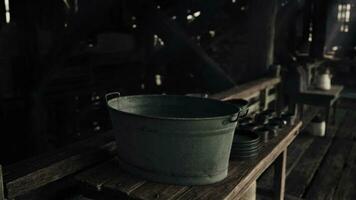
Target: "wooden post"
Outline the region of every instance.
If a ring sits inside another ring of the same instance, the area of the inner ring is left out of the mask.
[[[326,113],[325,122],[326,124],[325,135],[328,135],[328,131],[330,124],[330,112],[331,106],[327,106],[326,108],[325,106]]]
[[[247,29],[248,39],[247,38],[248,46],[248,54],[249,60],[248,65],[247,72],[246,76],[251,79],[257,78],[260,74],[255,72],[263,72],[267,70],[273,63],[274,54],[275,34],[275,24],[278,4],[277,0],[271,0],[267,1],[263,0],[248,0],[249,7],[247,15],[248,15],[248,25]]]
[[[286,169],[287,151],[287,149],[283,151],[276,160],[275,163],[274,168],[275,172],[274,179],[274,199],[278,200],[282,200],[284,199],[285,187]]]
[[[330,2],[330,1],[326,0],[322,1],[316,0],[312,0],[312,5],[311,5],[313,9],[312,16],[312,22],[313,26],[312,35],[312,40],[310,52],[311,56],[317,58],[323,58],[325,42],[326,40],[326,35],[327,17],[327,13]]]
[[[0,200],[4,200],[5,199],[4,190],[3,175],[2,171],[2,167],[0,164]]]
[[[333,108],[333,117],[332,124],[335,125],[336,125],[336,117],[338,102],[338,101],[337,99],[334,103]]]
[[[265,89],[263,89],[260,93],[260,106],[259,110],[262,111],[266,110],[266,109],[268,106],[268,92],[267,88]]]

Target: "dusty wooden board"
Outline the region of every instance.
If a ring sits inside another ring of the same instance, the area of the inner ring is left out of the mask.
[[[98,191],[102,191],[102,188],[103,184],[111,180],[111,178],[117,174],[117,173],[121,173],[120,169],[116,164],[114,160],[110,160],[108,161],[90,169],[80,173],[75,176],[75,179],[81,183],[82,184],[86,184],[93,187],[94,189]]]
[[[331,199],[334,195],[337,185],[341,178],[344,171],[344,167],[347,163],[349,154],[351,150],[354,141],[349,138],[356,125],[355,120],[355,116],[349,113],[353,111],[349,111],[346,115],[345,120],[341,124],[339,129],[335,135],[335,138],[330,148],[330,149],[317,173],[308,190],[306,196],[309,199]]]
[[[212,98],[228,100],[226,99],[246,99],[248,98],[255,93],[272,86],[276,85],[281,82],[280,78],[264,78],[244,84],[231,89],[211,96]]]
[[[118,164],[116,159],[112,159],[95,167],[80,173],[75,176],[75,178],[77,181],[85,186],[88,186],[99,192],[101,191],[105,193],[115,194],[115,192],[120,192],[125,194],[129,194],[132,191],[145,183],[146,182],[142,180],[129,175],[125,172],[121,170]]]
[[[329,130],[327,132],[326,137],[332,138],[336,137],[335,136],[338,132],[339,128],[341,128],[345,123],[347,117],[349,117],[349,111],[348,111],[344,109],[338,109],[336,113],[335,122],[335,124],[332,124],[328,126]],[[330,117],[332,117],[331,115]],[[331,121],[330,119],[329,121]]]
[[[132,193],[129,195],[135,199],[154,200],[168,200],[173,199],[180,195],[188,189],[188,186],[184,187],[175,185],[170,185],[168,186],[164,184],[150,182],[145,184],[132,192]]]
[[[343,86],[333,86],[333,88],[332,89],[328,91],[316,90],[311,90],[305,91],[301,93],[297,96],[296,102],[298,103],[310,105],[321,106],[330,106],[338,99],[343,88]]]
[[[267,169],[271,164],[286,148],[293,140],[295,138],[302,123],[300,123],[292,129],[287,130],[274,139],[270,141],[269,145],[266,145],[261,153],[256,159],[248,161],[238,163],[232,162],[231,165],[232,167],[231,172],[226,180],[225,179],[222,183],[210,186],[198,186],[192,187],[186,192],[181,196],[177,199],[239,199],[252,183],[255,180],[261,175],[263,171]]]
[[[307,90],[303,93],[308,93],[321,95],[332,96],[339,96],[344,87],[340,85],[333,85],[330,90],[325,90],[313,89]]]
[[[345,123],[343,119],[345,118],[347,112],[338,112],[337,123],[333,126],[329,126],[329,137],[323,138],[315,137],[313,142],[306,151],[303,156],[294,168],[292,172],[288,175],[287,182],[286,193],[301,199],[312,180],[315,174],[320,166],[322,161],[329,149],[332,142],[332,137],[335,133],[339,131],[343,131],[343,129],[340,129]]]
[[[110,132],[101,138],[94,140],[93,139],[88,142],[82,142],[77,146],[71,146],[61,150],[56,153],[43,155],[38,158],[33,158],[8,167],[4,179],[8,197],[11,198],[25,194],[28,192],[41,187],[47,184],[77,172],[83,168],[88,167],[112,157],[113,151],[117,145],[113,142],[109,142],[113,139]]]
[[[337,184],[343,172],[344,165],[347,158],[347,154],[349,153],[352,146],[352,142],[344,139],[336,139],[332,145],[322,164],[310,185],[308,190],[306,194],[307,199],[319,200],[330,199],[333,197]]]
[[[5,198],[5,193],[3,179],[2,167],[0,164],[0,200],[4,200]]]
[[[286,171],[287,176],[288,176],[290,172],[294,167],[300,159],[306,150],[310,145],[313,142],[314,138],[308,135],[299,135],[288,148],[287,165],[287,173]],[[265,171],[258,180],[258,188],[261,189],[271,189],[273,186],[273,178],[274,174],[273,165]]]
[[[315,138],[314,142],[310,146],[296,166],[289,175],[287,179],[286,193],[293,196],[300,198],[302,197],[305,191],[315,174],[330,146],[333,139],[327,138]]]
[[[271,190],[263,190],[259,193],[257,193],[256,198],[256,200],[275,200],[273,191]],[[301,198],[295,197],[286,193],[285,192],[285,196],[284,199],[287,200],[303,200],[303,198]]]
[[[111,177],[110,181],[106,182],[103,187],[104,189],[104,193],[107,192],[111,193],[109,194],[114,194],[118,191],[123,194],[128,195],[136,189],[145,184],[147,182],[144,180],[131,175],[126,172],[120,172],[122,173],[117,173],[113,176]]]
[[[336,132],[335,137],[338,138],[344,139],[348,139],[352,140],[356,134],[355,132],[356,130],[356,112],[351,110],[350,110],[346,112],[344,120],[341,121],[341,125],[340,130]]]
[[[355,191],[356,183],[356,142],[354,142],[353,145],[351,152],[349,155],[347,162],[346,160],[346,165],[343,171],[342,176],[338,184],[337,188],[335,192],[334,199],[356,199],[356,189]]]

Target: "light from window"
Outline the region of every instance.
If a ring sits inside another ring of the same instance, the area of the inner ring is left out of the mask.
[[[4,0],[5,8],[5,17],[6,23],[10,23],[10,11],[9,0]]]
[[[349,3],[347,4],[339,4],[338,7],[337,19],[340,23],[340,32],[349,32],[349,24],[351,20],[350,21],[351,13],[351,4]]]

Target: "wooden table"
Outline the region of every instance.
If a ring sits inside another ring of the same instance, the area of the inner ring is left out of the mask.
[[[285,177],[286,168],[287,148],[298,134],[303,122],[299,122],[295,126],[287,127],[280,132],[279,136],[275,137],[265,144],[259,155],[253,159],[241,161],[241,160],[230,160],[228,177],[221,182],[214,184],[203,186],[180,186],[150,182],[130,175],[120,170],[120,167],[115,159],[110,160],[95,167],[78,174],[75,178],[84,189],[91,191],[96,191],[100,197],[106,199],[122,197],[129,199],[131,198],[143,200],[174,199],[186,200],[199,199],[210,199],[215,200],[224,199],[224,200],[241,198],[244,194],[254,182],[270,165],[275,164],[274,191],[275,199],[284,199]]]
[[[309,105],[325,107],[326,113],[326,130],[328,130],[329,121],[330,115],[330,109],[333,108],[333,122],[335,122],[335,116],[337,105],[338,100],[342,91],[344,87],[340,85],[333,85],[331,89],[326,91],[324,90],[314,89],[310,89],[299,93],[296,99],[296,103],[301,105],[302,116],[303,114],[303,109],[304,111],[303,105]]]
[[[72,175],[92,167],[94,165],[107,161],[116,155],[116,144],[112,132],[108,131],[91,138],[69,145],[63,148],[40,155],[8,166],[3,166],[3,173],[0,172],[0,200],[4,197],[10,199],[15,199],[35,191],[49,184],[53,184],[60,181],[65,177],[72,177]],[[263,102],[265,104],[275,100],[277,95],[267,94],[266,90],[277,87],[281,80],[279,77],[267,77],[240,85],[228,90],[211,96],[211,98],[224,100],[238,98],[250,99],[256,96],[260,96],[265,99]],[[256,110],[264,108],[264,104],[254,106]],[[266,100],[266,95],[269,98]]]

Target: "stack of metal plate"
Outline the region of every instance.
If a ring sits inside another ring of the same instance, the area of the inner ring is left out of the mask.
[[[235,133],[233,144],[232,143],[231,157],[234,158],[244,159],[256,157],[261,149],[262,148],[262,144],[260,136],[252,131],[245,130],[241,130],[237,129]]]

